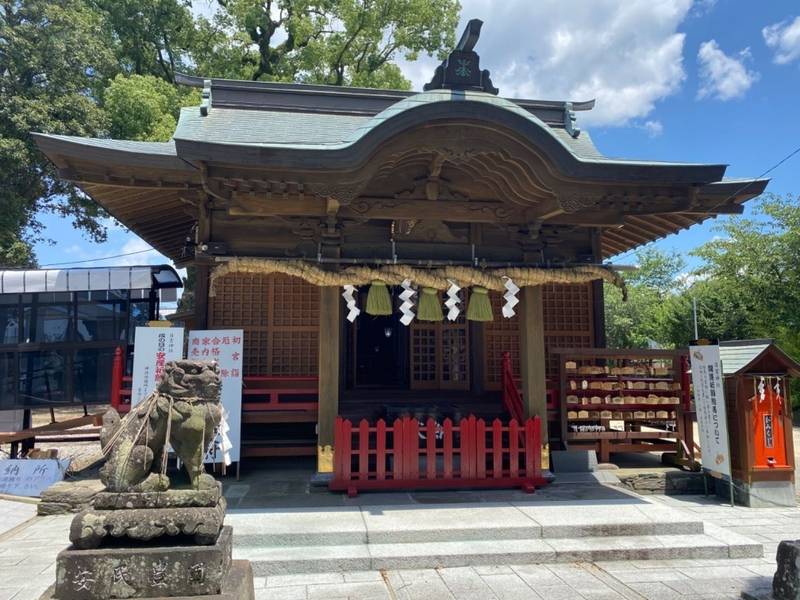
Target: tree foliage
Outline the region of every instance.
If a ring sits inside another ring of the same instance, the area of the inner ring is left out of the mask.
[[[218,0],[237,29],[246,32],[253,49],[249,58],[254,64],[252,79],[291,81],[407,89],[410,85],[393,61],[399,54],[412,61],[421,52],[440,54],[453,46],[460,5],[456,0],[285,0]]]
[[[159,141],[167,140],[173,132],[180,107],[198,103],[196,92],[174,86],[176,72],[188,72],[205,76],[383,87],[408,88],[409,84],[394,62],[398,59],[414,60],[420,52],[441,54],[452,46],[460,7],[457,0],[220,0],[212,17],[196,16],[189,0],[0,0],[0,182],[0,266],[34,265],[33,245],[42,239],[41,215],[48,212],[62,215],[94,241],[104,241],[103,211],[73,186],[61,180],[53,168],[36,149],[29,132]]]
[[[180,106],[199,104],[200,97],[198,92],[179,88],[163,80],[151,75],[133,75],[129,76],[117,75],[110,83],[104,94],[104,107],[109,119],[109,133],[112,138],[145,141],[166,141],[170,139],[175,130]]]
[[[73,187],[60,180],[51,165],[43,160],[28,133],[32,131],[47,131],[52,133],[91,136],[104,131],[107,125],[106,116],[97,103],[105,79],[114,69],[114,57],[107,44],[107,31],[103,18],[80,0],[27,0],[23,2],[5,2],[0,5],[0,114],[0,203],[0,264],[27,265],[35,261],[31,248],[41,233],[40,212],[54,212],[70,218],[94,240],[103,241],[105,233],[96,220],[99,212],[96,206]]]
[[[734,217],[724,220],[717,228],[716,237],[692,252],[702,261],[700,267],[690,273],[684,273],[685,263],[680,257],[650,250],[639,253],[639,271],[624,275],[629,287],[630,301],[624,304],[617,290],[606,288],[606,318],[609,344],[618,347],[644,347],[653,343],[667,347],[684,347],[694,338],[693,301],[697,304],[698,333],[702,337],[721,339],[773,338],[789,353],[800,359],[800,211],[800,204],[795,197],[768,195],[756,203],[751,217]]]
[[[628,300],[623,302],[621,293],[615,286],[605,285],[606,325],[607,344],[614,348],[644,348],[663,343],[663,335],[661,324],[664,318],[664,302],[679,284],[679,277],[686,265],[682,257],[676,254],[668,254],[652,249],[646,249],[637,253],[638,269],[623,275],[628,289]]]

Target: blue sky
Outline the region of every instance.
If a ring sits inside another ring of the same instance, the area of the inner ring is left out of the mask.
[[[462,23],[475,16],[485,21],[478,50],[502,96],[578,100],[597,98],[597,108],[590,113],[579,113],[579,125],[590,132],[598,148],[609,156],[662,160],[729,164],[729,177],[756,177],[800,145],[800,121],[796,107],[800,93],[800,4],[795,0],[748,1],[744,0],[623,0],[493,0],[462,0]],[[112,223],[106,244],[93,244],[76,232],[67,221],[45,214],[45,236],[58,240],[54,245],[40,243],[36,249],[40,265],[100,258],[148,249],[146,242]],[[655,243],[659,248],[686,253],[714,236],[714,220]],[[772,173],[769,191],[779,194],[800,192],[800,154]],[[436,60],[425,57],[413,63],[398,61],[417,90],[431,77]],[[75,266],[170,262],[154,251]],[[212,4],[201,0],[197,13],[209,14]],[[627,255],[620,262],[635,263],[635,256]]]

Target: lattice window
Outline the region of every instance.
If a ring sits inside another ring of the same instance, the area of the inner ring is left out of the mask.
[[[412,388],[432,388],[437,386],[437,333],[435,324],[422,326],[414,326],[411,331],[411,351],[412,355],[411,368]]]
[[[583,332],[590,333],[592,329],[592,312],[591,285],[549,285],[544,287],[543,294],[543,304],[544,320],[546,324],[546,332]]]
[[[501,294],[497,292],[489,292],[494,320],[485,324],[484,334],[485,344],[485,359],[484,384],[487,389],[499,389],[502,378],[502,357],[505,352],[510,352],[512,369],[516,378],[520,377],[520,355],[519,328],[520,320],[518,314],[509,319],[502,318],[501,308],[504,302]]]
[[[441,378],[443,387],[452,384],[459,387],[468,382],[468,368],[469,360],[466,327],[444,328],[442,332],[442,373]]]
[[[410,351],[411,381],[411,389],[451,389],[468,390],[470,385],[468,324],[465,317],[465,312],[463,309],[456,321],[429,322],[413,321],[410,327],[411,343]]]
[[[319,289],[300,279],[281,274],[265,275],[244,275],[232,274],[218,280],[216,286],[216,296],[209,299],[209,327],[214,329],[239,328],[244,329],[244,365],[245,375],[317,375],[318,357]]]
[[[557,285],[544,285],[543,294],[543,314],[545,325],[546,374],[548,378],[555,380],[558,374],[558,363],[556,357],[549,354],[550,348],[563,347],[589,348],[594,346],[592,295],[591,284]],[[503,302],[502,295],[492,291],[490,295],[495,320],[485,324],[485,355],[484,384],[487,389],[499,389],[502,378],[502,356],[505,351],[510,353],[515,377],[519,377],[520,344],[519,335],[520,320],[518,314],[509,320],[501,317],[501,309]]]

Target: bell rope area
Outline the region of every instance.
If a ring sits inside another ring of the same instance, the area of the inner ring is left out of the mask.
[[[785,144],[800,135],[794,119],[772,120],[763,114],[793,114],[786,89],[800,89],[800,14],[787,0],[748,7],[724,3],[563,3],[494,3],[486,25],[453,0],[342,2],[245,1],[132,3],[31,0],[0,7],[0,84],[13,117],[0,130],[0,318],[0,599],[351,600],[501,599],[800,600],[800,533],[793,406],[800,376],[800,321],[797,314],[800,207],[791,193]],[[786,158],[757,178],[758,166],[769,150]],[[659,160],[630,157],[642,148]]]

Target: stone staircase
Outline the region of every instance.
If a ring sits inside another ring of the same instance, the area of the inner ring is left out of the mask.
[[[359,506],[318,509],[263,509],[256,511],[230,511],[225,523],[234,527],[234,558],[250,560],[257,576],[284,574],[383,569],[412,569],[459,566],[627,560],[761,557],[764,553],[761,544],[666,507],[644,501],[625,503],[614,501],[574,501],[554,504],[514,502],[435,505]]]

